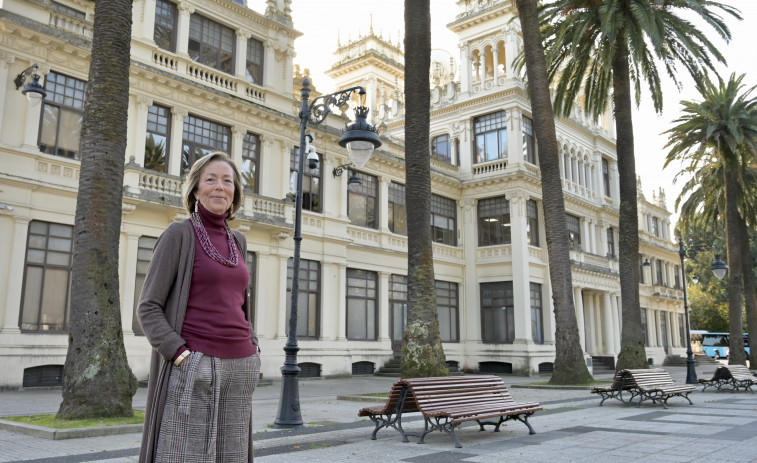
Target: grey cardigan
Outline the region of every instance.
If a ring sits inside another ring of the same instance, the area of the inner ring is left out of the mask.
[[[145,418],[139,462],[144,463],[153,462],[157,445],[157,439],[166,398],[169,375],[173,357],[178,349],[186,343],[180,335],[186,311],[194,261],[195,245],[194,233],[190,222],[186,220],[181,222],[172,223],[157,240],[151,262],[146,275],[137,311],[138,318],[147,339],[153,347],[149,376]],[[243,310],[250,325],[251,342],[258,348],[258,340],[252,327],[249,300],[249,295],[245,294]],[[232,231],[243,257],[246,255],[246,239],[239,231]],[[252,434],[252,422],[250,428],[249,462],[253,461]]]

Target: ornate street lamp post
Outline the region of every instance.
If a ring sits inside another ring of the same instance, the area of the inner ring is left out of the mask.
[[[279,409],[275,424],[282,426],[299,426],[303,424],[299,404],[298,377],[300,370],[297,361],[298,346],[296,337],[297,330],[298,286],[300,257],[303,185],[303,176],[306,147],[312,139],[306,140],[307,124],[317,125],[324,121],[333,107],[341,107],[347,104],[353,93],[357,90],[360,97],[360,106],[355,109],[356,121],[347,126],[339,141],[340,146],[345,147],[352,163],[359,168],[367,163],[375,148],[381,147],[381,142],[374,127],[367,123],[368,108],[365,107],[365,90],[358,86],[316,98],[309,105],[310,81],[304,77],[301,90],[300,131],[299,158],[296,184],[294,234],[294,249],[290,312],[288,338],[284,347],[285,361],[281,371],[283,377]],[[316,163],[317,157],[309,155],[309,162]]]
[[[679,235],[679,254],[681,262],[681,268],[683,284],[684,306],[685,323],[687,344],[687,369],[686,384],[697,384],[697,376],[695,370],[695,362],[691,342],[691,338],[689,314],[689,310],[687,296],[687,290],[686,273],[684,261],[685,257],[694,258],[702,246],[690,246],[686,249],[682,239]],[[721,260],[719,255],[715,255],[715,260],[710,267],[717,279],[722,279],[725,275],[729,267]]]

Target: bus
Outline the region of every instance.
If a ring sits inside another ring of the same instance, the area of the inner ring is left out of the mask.
[[[694,340],[694,336],[701,337],[702,350],[704,354],[712,358],[728,358],[729,354],[729,346],[730,334],[723,332],[704,332],[698,331],[696,335],[692,330],[692,341]],[[743,335],[746,354],[748,357],[750,353],[748,334],[744,333]]]

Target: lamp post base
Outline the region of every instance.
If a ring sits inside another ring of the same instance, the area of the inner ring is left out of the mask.
[[[690,352],[686,361],[687,365],[687,369],[686,384],[692,384],[696,385],[698,381],[695,369],[695,360]]]

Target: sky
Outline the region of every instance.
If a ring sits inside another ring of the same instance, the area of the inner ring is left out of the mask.
[[[404,28],[404,0],[292,0],[292,15],[295,28],[304,34],[295,41],[296,56],[293,63],[310,70],[314,85],[321,92],[327,93],[334,90],[330,80],[322,74],[332,66],[336,58],[333,54],[337,46],[368,32],[372,22],[374,33],[401,45]],[[643,191],[648,200],[661,188],[665,191],[668,211],[674,212],[673,223],[677,220],[674,204],[684,180],[673,183],[679,164],[672,164],[663,170],[667,136],[660,133],[673,126],[672,122],[680,116],[681,100],[701,101],[691,78],[680,73],[683,86],[680,93],[667,75],[663,75],[663,114],[656,114],[650,99],[643,99],[634,116],[635,152],[637,167],[637,175],[641,177]],[[731,73],[746,74],[744,81],[746,89],[757,85],[757,0],[720,0],[741,10],[742,22],[728,17],[727,22],[732,32],[732,40],[728,44],[706,26],[701,27],[725,57],[728,65],[716,67],[721,76],[727,80]],[[459,61],[456,35],[445,27],[461,11],[454,0],[431,0],[432,26],[432,47],[447,50]],[[248,0],[251,7],[260,13],[265,11],[265,0]],[[757,90],[751,95],[757,96]]]

